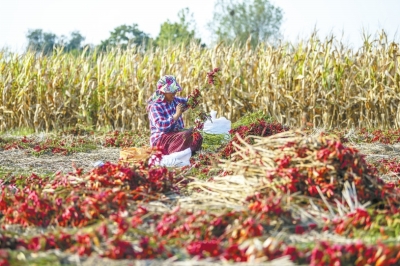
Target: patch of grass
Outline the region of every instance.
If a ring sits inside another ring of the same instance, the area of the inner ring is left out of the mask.
[[[206,173],[204,173],[200,170],[202,169],[194,168],[194,167],[190,169],[186,174],[186,175],[191,176],[193,176],[201,180],[207,180],[211,177]]]
[[[5,181],[9,178],[15,176],[23,176],[30,175],[30,173],[31,172],[27,171],[17,168],[11,168],[1,167],[0,165],[0,179],[4,181]]]
[[[27,177],[33,174],[33,173],[39,175],[41,178],[50,179],[54,178],[55,174],[54,172],[44,171],[39,172],[35,170],[34,172],[33,169],[26,170],[19,168],[12,168],[0,166],[0,180],[4,181],[5,182],[10,179],[14,177],[18,177],[20,176]],[[24,185],[22,183],[18,185]]]
[[[11,251],[10,254],[11,256],[10,265],[23,266],[47,266],[70,265],[75,265],[71,263],[70,264],[67,260],[66,263],[61,263],[59,258],[54,254],[49,254],[45,252],[34,253],[23,251]]]
[[[13,129],[5,132],[1,132],[0,135],[1,136],[21,136],[19,137],[31,135],[35,133],[34,129],[30,128],[19,128],[17,129]]]
[[[97,138],[101,141],[97,143],[106,147],[138,147],[149,146],[150,132],[145,130],[141,131],[122,131],[114,130],[116,131],[111,131]]]
[[[251,113],[248,113],[246,114],[238,120],[236,122],[232,123],[232,127],[230,128],[234,129],[240,126],[246,126],[258,121],[259,120],[264,120],[270,123],[275,121],[272,118],[266,114],[265,113],[263,110],[259,110],[259,111]]]
[[[229,142],[230,138],[230,136],[226,134],[211,134],[203,132],[201,134],[203,138],[202,148],[204,151],[211,152],[215,152],[223,145],[224,145]]]

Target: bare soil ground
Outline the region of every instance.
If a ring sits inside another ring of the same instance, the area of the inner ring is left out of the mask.
[[[99,147],[98,149],[85,152],[74,153],[70,155],[58,155],[58,154],[34,156],[28,153],[24,150],[16,150],[0,151],[0,166],[3,171],[9,171],[12,173],[26,173],[33,172],[39,174],[48,174],[55,173],[58,171],[65,173],[74,172],[74,165],[79,168],[82,168],[85,172],[95,167],[96,162],[102,161],[103,162],[111,162],[116,163],[119,158],[119,148],[109,148]]]
[[[81,168],[86,172],[94,167],[97,161],[117,163],[119,156],[120,148],[106,148],[98,146],[98,149],[92,150],[88,152],[80,152],[69,155],[58,155],[58,154],[34,156],[28,153],[24,150],[14,150],[0,151],[0,168],[4,170],[8,170],[12,173],[26,173],[33,172],[38,174],[43,173],[49,174],[59,171],[66,173],[74,171],[74,166]],[[366,157],[367,161],[372,162],[382,159],[400,158],[400,144],[389,145],[387,144],[379,144],[375,143],[371,144],[360,144],[350,143],[346,145],[352,146],[359,150],[359,152],[367,156]]]

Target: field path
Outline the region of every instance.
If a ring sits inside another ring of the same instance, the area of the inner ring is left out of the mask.
[[[95,167],[95,163],[99,161],[116,163],[118,161],[120,148],[107,148],[99,146],[97,149],[86,152],[80,152],[69,155],[47,154],[36,156],[30,154],[25,150],[6,150],[0,151],[0,169],[4,172],[19,173],[23,172],[24,173],[33,172],[38,174],[43,173],[53,173],[60,171],[64,173],[68,173],[74,171],[73,164],[82,169],[86,172]],[[400,144],[389,145],[385,144],[373,143],[353,144],[348,143],[344,145],[352,146],[358,149],[360,153],[366,155],[367,161],[377,161],[381,159],[400,158]]]
[[[73,164],[80,168],[83,168],[84,172],[88,171],[94,167],[96,162],[100,161],[107,162],[105,161],[116,163],[119,157],[120,148],[109,148],[99,147],[98,149],[87,152],[80,152],[69,155],[60,155],[56,154],[35,156],[27,153],[26,150],[8,150],[0,151],[0,166],[2,171],[14,173],[29,172],[33,172],[38,174],[43,173],[54,173],[58,171],[65,173],[74,172]]]

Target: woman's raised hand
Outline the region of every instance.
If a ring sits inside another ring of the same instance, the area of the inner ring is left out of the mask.
[[[182,114],[185,110],[185,108],[183,104],[179,103],[176,108],[176,111],[174,115],[173,114],[173,119],[176,121]]]
[[[188,109],[186,105],[181,103],[180,102],[177,106],[176,110],[177,114],[179,112],[181,114],[187,110]]]

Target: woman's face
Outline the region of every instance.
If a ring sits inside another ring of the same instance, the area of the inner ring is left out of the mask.
[[[165,99],[166,101],[170,103],[171,102],[174,100],[176,93],[164,93]]]

